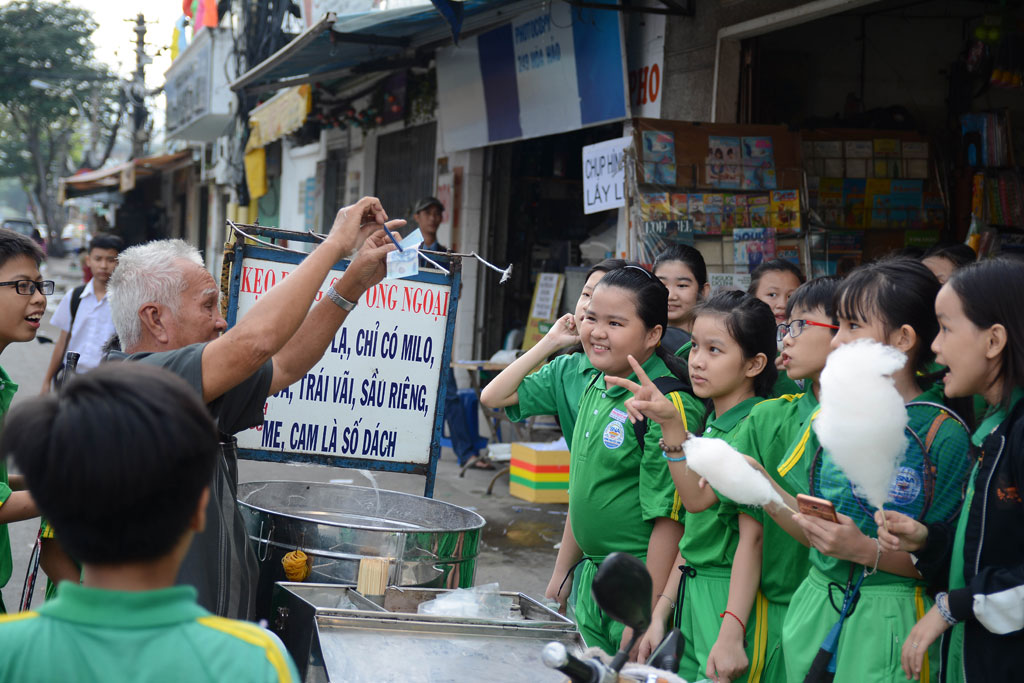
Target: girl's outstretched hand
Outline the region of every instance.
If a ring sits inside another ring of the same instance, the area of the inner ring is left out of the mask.
[[[943,618],[934,604],[911,630],[904,642],[901,653],[901,664],[907,679],[920,680],[923,659],[929,648],[950,626]]]
[[[630,421],[634,423],[647,417],[662,425],[675,420],[681,420],[679,412],[671,400],[661,393],[633,356],[629,355],[628,360],[640,383],[617,377],[605,376],[607,384],[623,387],[632,393],[633,397],[626,401],[625,405]]]
[[[878,525],[878,538],[883,549],[889,551],[901,551],[914,552],[921,549],[926,543],[928,532],[927,527],[915,520],[899,512],[888,510],[877,510],[875,514],[875,520]]]

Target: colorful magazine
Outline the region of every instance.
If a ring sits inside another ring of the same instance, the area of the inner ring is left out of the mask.
[[[773,259],[775,255],[775,231],[771,228],[744,228],[733,231],[734,261],[736,272],[751,272],[764,262]]]
[[[799,191],[795,190],[777,190],[770,193],[770,205],[771,225],[779,235],[798,232],[801,225]]]
[[[770,203],[769,195],[751,195],[747,197],[747,203],[749,218],[749,227],[754,228],[766,228],[770,227],[770,219],[769,215]]]
[[[708,155],[705,168],[707,183],[714,187],[730,189],[740,188],[741,167],[740,137],[709,136]]]
[[[741,137],[742,153],[742,171],[741,188],[751,190],[776,189],[776,172],[771,137],[764,136]]]

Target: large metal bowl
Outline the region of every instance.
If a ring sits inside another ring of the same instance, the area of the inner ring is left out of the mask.
[[[302,549],[313,560],[308,582],[356,585],[360,560],[365,557],[391,557],[388,583],[392,585],[449,588],[473,586],[481,529],[486,521],[475,512],[444,502],[404,493],[348,485],[286,481],[264,481],[239,484],[238,502],[260,565],[257,611],[259,616],[268,616],[274,582],[286,580],[281,562],[284,555],[295,549]]]

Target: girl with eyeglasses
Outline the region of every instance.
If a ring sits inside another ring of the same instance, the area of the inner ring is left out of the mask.
[[[830,500],[838,513],[838,523],[772,508],[771,517],[798,541],[810,545],[810,570],[792,597],[781,631],[786,680],[804,680],[818,655],[818,649],[832,634],[844,601],[852,605],[838,634],[835,681],[895,681],[903,678],[897,653],[903,636],[931,604],[922,579],[907,552],[885,552],[875,535],[874,511],[816,441],[808,440],[801,452],[792,455],[771,473],[776,481],[790,482],[792,490],[779,491],[794,509],[793,490]],[[894,347],[907,355],[907,364],[893,375],[894,384],[908,406],[908,444],[889,495],[888,507],[927,521],[948,521],[961,506],[960,492],[968,469],[968,434],[957,418],[938,403],[942,399],[933,386],[921,386],[918,372],[933,358],[928,346],[938,330],[933,304],[940,285],[932,273],[919,262],[905,258],[879,261],[856,269],[839,285],[834,299],[838,327],[831,342],[832,348],[859,339],[869,339]],[[824,320],[790,320],[784,353],[789,356],[788,367],[794,368],[796,344]],[[922,676],[930,681],[936,674],[926,663]]]

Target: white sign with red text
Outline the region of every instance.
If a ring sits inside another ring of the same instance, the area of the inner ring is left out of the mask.
[[[630,18],[628,26],[627,57],[628,81],[631,112],[633,116],[651,118],[661,118],[662,86],[664,67],[665,15],[635,13]]]
[[[302,379],[266,400],[264,424],[237,434],[239,448],[301,454],[308,456],[325,455],[427,465],[435,417],[450,298],[450,286],[403,280],[385,280],[364,294],[335,336],[323,357]],[[241,318],[269,288],[286,277],[295,265],[246,257],[244,261],[236,315]],[[343,275],[342,271],[331,271],[316,300],[326,296],[326,288]]]

